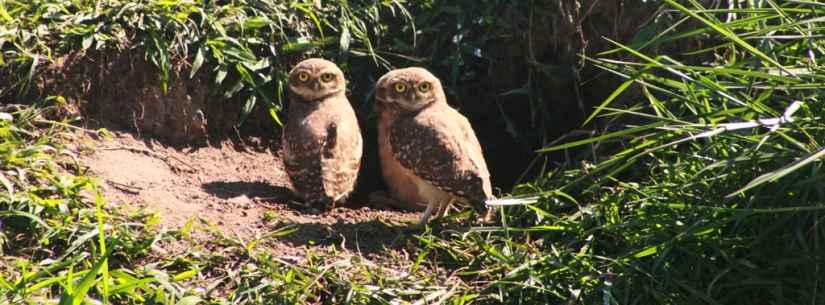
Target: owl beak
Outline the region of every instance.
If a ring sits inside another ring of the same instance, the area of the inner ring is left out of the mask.
[[[314,80],[316,81],[313,81],[312,85],[314,90],[320,90],[321,88],[321,84],[319,80]]]

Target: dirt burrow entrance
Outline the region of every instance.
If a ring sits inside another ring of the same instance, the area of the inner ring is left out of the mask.
[[[162,226],[172,229],[181,227],[191,219],[215,228],[225,235],[247,240],[288,225],[294,226],[295,232],[277,240],[279,251],[301,256],[305,248],[311,247],[322,250],[331,246],[361,253],[374,253],[386,247],[391,248],[402,246],[401,236],[405,225],[416,221],[419,214],[388,210],[381,207],[370,206],[365,202],[350,202],[345,206],[318,213],[314,213],[290,203],[290,184],[278,152],[271,149],[243,150],[229,142],[204,147],[178,149],[163,145],[152,139],[140,139],[130,133],[116,131],[111,139],[90,141],[80,159],[92,175],[98,177],[108,203],[135,211],[141,209],[159,214]]]

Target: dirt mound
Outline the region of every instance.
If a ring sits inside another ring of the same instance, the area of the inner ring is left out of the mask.
[[[42,63],[33,77],[31,89],[21,91],[21,100],[36,100],[40,97],[59,96],[64,100],[59,106],[65,109],[56,118],[81,114],[89,124],[133,131],[138,135],[156,138],[168,144],[182,146],[221,140],[241,132],[254,136],[273,136],[274,123],[263,107],[257,106],[248,116],[243,126],[237,127],[246,99],[241,95],[228,98],[223,96],[219,86],[205,71],[190,75],[190,63],[180,58],[173,60],[168,72],[168,79],[164,80],[162,71],[154,64],[147,61],[142,52],[110,50],[106,51],[81,50],[57,58],[53,61]],[[235,81],[228,76],[226,82]],[[1,103],[5,96],[0,96]],[[0,74],[0,82],[4,75]]]
[[[346,206],[318,213],[291,203],[290,183],[277,152],[270,149],[240,150],[231,143],[181,150],[161,144],[154,140],[141,140],[132,134],[116,132],[112,139],[91,142],[81,160],[94,175],[100,178],[106,200],[113,204],[136,210],[141,209],[159,213],[161,225],[171,228],[181,227],[191,219],[207,224],[226,235],[248,239],[284,226],[294,227],[295,232],[278,240],[284,251],[298,255],[307,247],[326,248],[332,246],[362,253],[372,253],[383,248],[396,246],[403,227],[417,220],[418,214],[393,211],[367,206],[365,202],[349,202]]]

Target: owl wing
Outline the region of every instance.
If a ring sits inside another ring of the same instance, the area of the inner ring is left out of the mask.
[[[297,128],[286,128],[283,137],[284,159],[284,166],[292,181],[293,185],[300,194],[308,200],[312,201],[319,200],[324,193],[321,175],[322,171],[321,162],[321,151],[316,147],[322,142],[313,138],[304,130]]]
[[[329,153],[328,144],[330,128],[327,118],[320,113],[309,108],[302,103],[291,103],[289,111],[289,118],[283,132],[283,137],[284,165],[295,189],[304,199],[312,203],[325,201],[327,196],[323,178],[324,169],[322,161],[325,154]],[[336,125],[332,130],[333,135],[337,133]]]
[[[353,190],[359,172],[363,150],[360,130],[356,116],[346,99],[337,104],[326,130],[326,139],[323,147],[322,172],[326,191],[336,200],[344,198]]]
[[[451,109],[424,111],[413,117],[399,119],[391,126],[390,135],[390,142],[393,155],[402,166],[411,170],[417,175],[437,187],[450,193],[473,200],[480,201],[492,198],[489,179],[489,174],[477,140],[468,121],[456,111]]]

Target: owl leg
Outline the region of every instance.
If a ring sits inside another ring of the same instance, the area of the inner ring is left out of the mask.
[[[338,203],[344,202],[349,197],[350,193],[342,193],[336,197],[331,199],[330,205],[330,209],[332,209],[336,207]]]
[[[450,205],[456,202],[456,198],[451,196],[447,201],[443,202],[442,203],[439,207],[437,214],[436,212],[436,217],[439,218],[444,217]]]
[[[495,220],[496,214],[496,207],[488,207],[482,220],[485,223],[491,223]]]
[[[319,211],[322,211],[332,206],[334,207],[335,202],[334,198],[330,197],[325,194],[314,194],[306,197],[305,200],[306,204],[310,207]]]
[[[423,227],[427,223],[433,212],[438,205],[438,203],[436,202],[430,202],[422,215],[419,223],[418,226]]]

